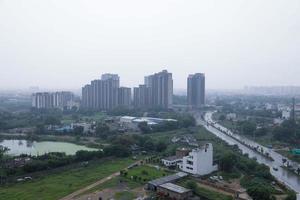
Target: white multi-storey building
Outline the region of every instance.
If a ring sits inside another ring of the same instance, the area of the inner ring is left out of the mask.
[[[190,152],[188,156],[183,157],[182,162],[178,163],[179,169],[185,172],[196,175],[204,175],[209,174],[217,170],[218,166],[217,165],[213,165],[213,147],[211,143],[206,144],[200,148],[194,149]]]
[[[287,108],[289,109],[282,110],[282,119],[288,120],[289,118],[290,120],[291,114],[291,109]]]

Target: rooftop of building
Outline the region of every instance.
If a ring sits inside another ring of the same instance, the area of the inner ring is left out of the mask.
[[[148,183],[155,186],[159,186],[165,183],[166,183],[170,182],[175,181],[184,177],[188,176],[188,174],[183,172],[178,172],[178,173],[171,175],[167,176],[157,179],[151,181]]]
[[[163,158],[163,160],[172,161],[179,160],[177,159],[182,159],[182,157],[174,156],[168,156],[170,157]]]
[[[131,120],[135,122],[145,122],[156,123],[166,121],[173,122],[177,122],[177,120],[173,119],[165,119],[161,118],[145,117],[138,117],[126,116],[122,116],[121,119]]]
[[[191,191],[191,190],[175,184],[171,183],[166,183],[159,186],[160,187],[166,189],[170,191],[171,191],[182,194],[182,193],[186,193]]]

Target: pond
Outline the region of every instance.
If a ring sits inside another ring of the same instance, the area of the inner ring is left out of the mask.
[[[89,148],[85,146],[71,143],[64,142],[42,141],[41,142],[25,140],[2,140],[0,143],[1,146],[9,148],[9,150],[6,154],[13,155],[27,154],[30,155],[40,155],[51,152],[64,152],[68,155],[74,155],[77,151],[81,150],[92,151],[97,151],[98,149],[93,148]]]

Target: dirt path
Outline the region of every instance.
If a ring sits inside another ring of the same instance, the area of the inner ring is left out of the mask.
[[[65,197],[60,199],[61,200],[71,200],[75,198],[77,196],[97,186],[104,183],[105,182],[111,179],[120,175],[120,172],[116,172],[112,174],[102,179],[101,179],[94,183],[90,185],[76,191],[70,194]],[[135,162],[137,163],[133,163],[135,164],[139,164],[142,162],[140,161]],[[127,169],[126,167],[125,169]],[[122,170],[121,168],[120,170]]]
[[[220,189],[215,188],[211,186],[200,183],[196,183],[201,187],[209,190],[216,192],[226,195],[230,196],[234,196],[234,194],[230,193]]]
[[[62,200],[70,200],[74,198],[80,194],[81,194],[101,184],[121,174],[119,172],[115,172],[117,173],[111,174],[111,175],[96,182],[86,187],[76,191],[61,199]]]

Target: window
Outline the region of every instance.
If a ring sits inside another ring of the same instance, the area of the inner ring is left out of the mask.
[[[187,164],[192,165],[193,165],[193,161],[187,160]]]

